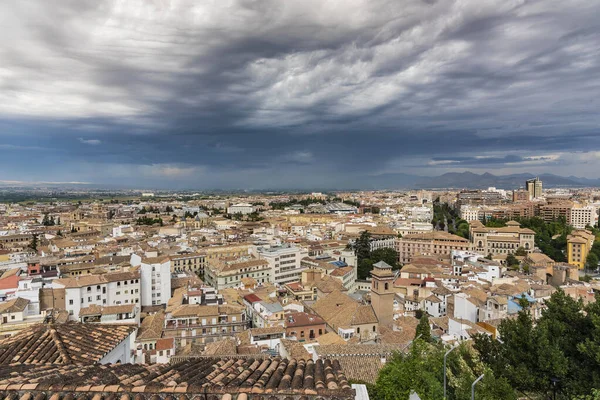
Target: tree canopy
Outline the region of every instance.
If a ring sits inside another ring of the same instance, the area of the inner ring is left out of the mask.
[[[408,353],[397,353],[384,367],[380,373],[375,386],[371,398],[385,400],[408,399],[411,391],[415,391],[422,400],[438,400],[443,398],[443,364],[444,354],[448,349],[439,343],[435,344],[429,343],[419,339],[412,344]],[[447,395],[450,400],[466,399],[470,398],[471,385],[478,376],[485,374],[483,380],[476,385],[476,399],[481,400],[513,400],[517,397],[505,378],[496,379],[494,372],[481,361],[476,351],[468,343],[462,343],[458,349],[449,354],[447,361]]]
[[[581,300],[577,301],[558,289],[546,303],[546,308],[539,319],[535,323],[528,309],[521,310],[516,319],[506,319],[499,325],[499,333],[503,343],[492,340],[488,335],[475,335],[474,346],[480,353],[483,361],[493,370],[498,377],[503,377],[517,390],[529,395],[548,396],[552,391],[552,380],[558,380],[558,399],[568,399],[592,393],[592,388],[600,388],[600,305],[597,301],[585,306]]]
[[[380,261],[384,261],[394,269],[399,269],[398,254],[394,248],[382,248],[371,251],[371,234],[367,231],[363,231],[361,234],[350,247],[353,249],[357,258],[358,279],[366,279],[369,275],[373,265],[374,264]]]

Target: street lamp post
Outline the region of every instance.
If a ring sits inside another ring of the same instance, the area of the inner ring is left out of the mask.
[[[554,377],[552,378],[551,378],[553,393],[553,400],[556,400],[557,385],[559,381],[559,379]]]
[[[459,346],[456,346],[452,348],[445,353],[443,362],[444,384],[444,394],[443,399],[446,400],[447,396],[447,382],[446,367],[447,357],[449,354],[451,352],[457,348]]]
[[[421,334],[420,334],[411,341],[404,347],[403,347],[401,351],[404,352],[404,350],[405,350],[409,347],[417,340],[423,335]]]
[[[477,378],[473,383],[471,387],[471,400],[474,400],[475,398],[475,386],[484,376],[484,374],[483,374]]]

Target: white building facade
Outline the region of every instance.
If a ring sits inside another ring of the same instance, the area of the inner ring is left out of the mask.
[[[259,247],[257,250],[259,257],[267,261],[272,272],[271,275],[274,283],[279,284],[289,283],[301,280],[302,272],[307,268],[301,265],[301,261],[304,257],[308,257],[309,253],[307,249],[286,244],[286,245],[271,247]]]
[[[107,306],[133,304],[141,304],[141,281],[139,272],[117,272],[100,275],[90,275],[81,277],[58,279],[53,282],[53,287],[57,289],[65,288],[65,307],[69,314],[69,320],[77,320],[81,309],[90,306]]]
[[[142,306],[146,306],[166,304],[171,296],[171,282],[170,257],[161,257],[143,258],[136,254],[132,254],[130,262],[132,266],[140,266],[141,290],[141,297],[140,301]]]

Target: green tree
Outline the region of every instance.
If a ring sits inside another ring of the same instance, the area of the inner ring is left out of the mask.
[[[389,265],[394,269],[399,269],[398,258],[398,254],[396,250],[392,248],[381,248],[375,250],[371,252],[369,257],[373,265],[374,264],[380,261],[383,261]]]
[[[512,268],[510,269],[518,268],[519,264],[519,262],[516,257],[512,254],[508,254],[506,258],[506,263],[507,267]]]
[[[594,270],[598,269],[599,258],[598,257],[595,253],[591,252],[587,255],[586,262],[586,268],[589,270]]]
[[[30,243],[29,247],[36,252],[37,252],[38,248],[38,235],[33,235],[32,239]]]
[[[418,324],[416,328],[415,338],[419,337],[419,339],[429,343],[432,342],[431,329],[427,312],[424,312],[420,319]]]
[[[582,300],[575,300],[558,289],[545,304],[546,308],[535,324],[528,310],[522,310],[515,319],[503,320],[499,327],[502,344],[491,344],[488,339],[478,336],[474,336],[474,346],[481,355],[482,359],[494,372],[497,376],[506,378],[514,388],[530,396],[541,397],[548,396],[551,392],[551,381],[558,378],[560,399],[569,399],[592,394],[592,389],[600,387],[600,301],[593,302],[584,307]]]
[[[527,254],[526,250],[522,247],[520,247],[516,250],[515,255],[518,256],[526,256]]]
[[[398,399],[407,400],[412,390],[416,392],[422,400],[438,400],[443,398],[443,364],[444,354],[447,348],[440,344],[433,344],[418,340],[413,343],[408,354],[398,353],[390,360],[386,364],[379,374],[374,390],[377,400]],[[516,400],[516,395],[505,378],[496,378],[494,372],[479,359],[479,355],[472,347],[463,343],[459,348],[448,356],[447,371],[448,400],[461,400],[470,398],[471,384],[480,374],[485,374],[483,379],[476,387],[476,398],[488,400]]]

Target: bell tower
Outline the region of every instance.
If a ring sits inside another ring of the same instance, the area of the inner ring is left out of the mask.
[[[374,268],[371,272],[372,279],[371,286],[371,303],[380,325],[388,326],[392,324],[393,320],[393,302],[395,294],[393,288],[394,275],[392,271],[392,267],[383,261],[381,261],[373,265]]]

